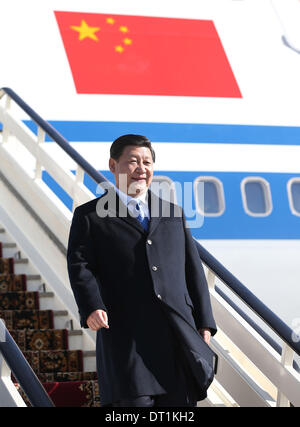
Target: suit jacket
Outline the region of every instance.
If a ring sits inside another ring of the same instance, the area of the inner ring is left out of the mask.
[[[216,331],[216,325],[213,317],[208,289],[202,265],[190,231],[186,226],[182,209],[178,206],[160,199],[149,190],[148,195],[151,218],[148,232],[145,231],[137,219],[130,216],[127,209],[113,191],[108,191],[101,197],[76,208],[74,214],[70,232],[67,258],[70,281],[79,310],[81,325],[87,327],[86,321],[90,313],[97,309],[105,310],[108,314],[109,329],[100,329],[97,333],[97,364],[101,404],[105,405],[120,399],[142,395],[167,393],[176,385],[176,365],[175,344],[182,348],[180,355],[188,365],[195,377],[199,379],[199,355],[204,342],[197,330],[201,328],[210,328],[213,335]],[[208,372],[209,380],[197,382],[197,400],[206,398],[206,390],[212,380],[213,372]]]

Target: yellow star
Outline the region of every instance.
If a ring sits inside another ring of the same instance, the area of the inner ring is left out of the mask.
[[[115,51],[121,53],[125,50],[124,49],[122,46],[118,45],[119,46],[115,46]]]
[[[111,18],[107,18],[106,21],[106,23],[113,25],[115,22],[115,20],[114,19],[110,17]]]
[[[132,44],[132,40],[128,38],[124,38],[126,39],[123,39],[124,44],[127,45],[131,45]]]
[[[90,38],[93,40],[98,41],[98,37],[94,34],[100,30],[100,27],[89,27],[87,23],[83,20],[81,22],[81,26],[71,26],[70,28],[74,30],[79,32],[79,40],[82,40],[86,38]]]
[[[127,33],[129,31],[127,27],[125,26],[120,26],[120,28],[119,28],[121,32]]]

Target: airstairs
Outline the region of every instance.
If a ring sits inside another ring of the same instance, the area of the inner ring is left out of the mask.
[[[20,335],[9,322],[8,311],[13,311],[8,304],[15,300],[9,293],[17,292],[18,296],[30,293],[29,306],[34,300],[39,302],[35,309],[45,312],[51,312],[53,321],[49,328],[62,331],[68,336],[68,348],[55,350],[76,353],[81,362],[80,377],[75,368],[58,379],[57,359],[52,355],[44,372],[35,372],[50,395],[54,387],[71,387],[72,379],[82,387],[87,384],[96,391],[96,379],[92,376],[96,370],[95,355],[95,332],[80,328],[77,309],[68,280],[66,265],[66,248],[72,213],[42,179],[42,172],[46,171],[73,201],[73,208],[96,197],[83,183],[86,174],[98,184],[105,178],[80,156],[56,130],[38,115],[11,89],[0,89],[0,121],[2,128],[0,140],[0,239],[2,250],[0,268],[12,268],[8,274],[17,276],[26,286],[20,291],[20,287],[5,289],[7,298],[0,298],[0,317],[4,317],[6,328],[1,321],[0,328],[0,406],[26,406],[35,401],[29,390],[22,391],[22,375],[16,373],[5,350],[6,337],[12,336],[17,343]],[[211,386],[206,400],[199,402],[197,406],[228,407],[255,407],[300,406],[300,377],[297,359],[300,355],[300,336],[286,325],[220,264],[216,259],[197,242],[199,254],[205,266],[213,309],[219,330],[210,344],[219,357],[217,374]],[[61,150],[68,164],[72,161],[75,174],[65,168],[64,161],[57,160],[53,144],[56,150]],[[37,124],[37,131],[33,133],[23,122],[25,114]],[[98,406],[101,389],[99,395],[82,403],[83,406]],[[22,350],[30,365],[31,361],[27,350]],[[35,354],[46,356],[38,347]],[[71,404],[60,400],[62,406]],[[48,137],[54,144],[45,143]]]

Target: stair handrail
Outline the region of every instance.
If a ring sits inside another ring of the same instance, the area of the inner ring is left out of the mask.
[[[264,340],[266,342],[279,354],[282,354],[283,348],[281,344],[257,323],[257,321],[244,311],[243,308],[237,305],[218,285],[215,285],[215,289],[216,293],[220,295],[223,300],[233,308],[235,312],[251,326]],[[292,367],[300,374],[300,366],[298,361],[293,360]]]
[[[43,129],[46,134],[55,142],[77,163],[97,184],[108,181],[104,176],[90,165],[70,144],[50,123],[46,121],[38,114],[19,96],[10,88],[4,87],[0,89],[0,99],[6,94],[16,102],[16,103],[39,127]]]
[[[294,350],[297,355],[300,355],[300,342],[293,339],[294,331],[284,322],[242,283],[196,240],[195,240],[198,252],[201,260],[220,280],[223,283],[243,302],[276,333],[286,344]]]
[[[33,407],[53,407],[55,406],[51,399],[33,370],[27,361],[22,352],[10,334],[5,325],[4,321],[0,318],[0,328],[1,332],[0,347],[0,352],[5,360],[11,371],[19,384],[28,398]]]
[[[293,330],[274,313],[227,269],[208,251],[195,239],[194,240],[201,260],[215,275],[223,283],[244,303],[273,330],[278,336],[285,343],[298,355],[300,355],[300,342],[293,339]],[[102,173],[98,171],[83,158],[70,144],[51,124],[46,121],[39,115],[19,96],[10,88],[4,87],[0,89],[0,99],[6,94],[15,101],[18,106],[55,142],[70,156],[75,163],[76,163],[98,184],[105,182],[109,182]]]

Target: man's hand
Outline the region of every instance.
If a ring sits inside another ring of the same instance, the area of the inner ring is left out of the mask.
[[[90,314],[87,320],[87,324],[90,329],[96,331],[104,327],[108,329],[109,328],[108,321],[107,313],[104,311],[99,309],[97,310],[96,310]]]
[[[211,332],[209,329],[200,329],[199,332],[206,343],[209,345],[210,342]]]

